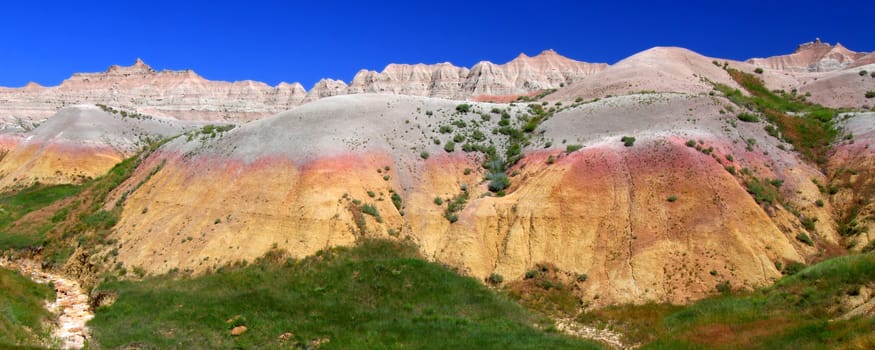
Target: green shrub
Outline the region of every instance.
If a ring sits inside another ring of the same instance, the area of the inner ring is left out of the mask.
[[[867,75],[869,73],[865,70],[862,70],[858,72],[858,75],[862,77]]]
[[[758,74],[763,74],[764,71],[763,68],[758,67],[753,71]]]
[[[588,275],[586,273],[582,273],[577,276],[577,281],[581,282],[585,282],[588,278]]]
[[[439,128],[439,132],[442,134],[448,134],[452,132],[453,130],[452,126],[448,125],[441,125]]]
[[[380,217],[380,215],[377,208],[372,204],[369,203],[362,205],[361,208],[362,213],[370,215],[376,218]]]
[[[571,153],[579,150],[583,148],[583,146],[579,144],[570,144],[566,146],[566,151],[567,153]]]
[[[439,206],[443,205],[443,199],[439,197],[435,197],[434,200],[434,204],[438,205]]]
[[[505,172],[497,172],[499,173],[494,173],[490,175],[490,181],[488,185],[488,189],[492,192],[497,192],[505,189],[510,186],[510,182]]]
[[[810,237],[805,233],[798,233],[795,238],[799,241],[806,244],[810,246],[813,246],[814,244]]]
[[[729,281],[724,281],[716,285],[716,289],[719,293],[723,294],[727,294],[731,292],[731,285]]]
[[[462,113],[467,113],[469,112],[471,107],[469,104],[465,103],[464,103],[456,106],[456,111]]]
[[[747,122],[759,122],[759,118],[755,115],[747,113],[742,113],[737,115],[737,117],[740,121]]]
[[[547,160],[546,163],[546,164],[550,165],[555,163],[555,159],[554,155],[550,155]]]
[[[430,156],[428,152],[424,151],[423,150],[420,154],[420,157],[425,160],[429,158],[429,156]]]
[[[865,97],[868,98],[875,98],[875,91],[868,91],[865,93]]]
[[[403,201],[401,197],[397,192],[393,192],[391,196],[391,200],[396,209],[401,210],[403,202]]]
[[[454,152],[455,148],[455,142],[451,141],[448,141],[444,146],[444,150],[449,153],[452,152]]]
[[[684,144],[688,147],[695,147],[697,144],[698,143],[694,140],[690,139]]]
[[[802,217],[800,220],[801,224],[808,230],[811,231],[815,230],[815,224],[818,220],[817,218],[807,217]]]
[[[805,264],[798,262],[789,262],[785,267],[782,272],[786,275],[794,275],[803,270],[806,266]]]
[[[673,195],[672,195],[667,198],[668,203],[669,202],[675,202],[677,199],[677,197]]]
[[[636,138],[634,137],[628,136],[624,136],[621,138],[621,142],[623,142],[625,147],[632,147],[634,144],[636,140]]]
[[[823,207],[825,203],[824,202],[823,200],[819,199],[815,201],[815,205],[818,207]]]
[[[472,173],[472,169],[470,168],[465,168],[463,172],[464,175],[468,175]]]
[[[500,284],[504,282],[504,278],[502,275],[495,273],[491,273],[487,279],[487,281],[491,284],[495,285]]]

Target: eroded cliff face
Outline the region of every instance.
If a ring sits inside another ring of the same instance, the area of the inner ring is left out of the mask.
[[[800,45],[792,54],[776,56],[765,58],[753,58],[746,61],[746,62],[754,65],[771,69],[796,72],[829,72],[864,64],[869,64],[874,62],[864,62],[870,59],[861,60],[868,54],[851,51],[838,42],[835,46],[822,42],[818,40]]]
[[[56,87],[42,87],[32,83],[21,89],[0,88],[0,119],[10,120],[15,117],[32,120],[39,120],[49,117],[62,107],[84,103],[101,104],[158,117],[169,117],[186,120],[246,121],[265,117],[300,104],[307,94],[300,84],[281,84],[273,88],[261,82],[248,81],[234,82],[211,81],[203,78],[190,70],[180,71],[156,71],[140,60],[131,66],[113,66],[103,73],[77,73]]]
[[[119,241],[118,260],[128,266],[138,266],[153,274],[177,268],[198,273],[240,260],[253,260],[273,248],[285,249],[300,258],[332,246],[353,244],[361,236],[414,240],[427,257],[454,266],[462,272],[483,279],[493,273],[517,280],[536,264],[547,261],[568,272],[588,274],[584,295],[594,305],[648,301],[687,302],[713,293],[715,285],[727,280],[735,287],[763,286],[781,276],[775,264],[809,260],[820,250],[797,242],[798,219],[779,209],[764,210],[746,191],[741,178],[727,171],[725,166],[748,166],[766,176],[786,179],[784,192],[802,207],[813,207],[811,177],[818,173],[785,153],[747,152],[724,133],[718,109],[722,105],[707,97],[677,94],[650,101],[653,96],[630,96],[587,105],[559,113],[542,126],[556,146],[529,149],[524,159],[509,170],[513,184],[503,198],[490,195],[483,178],[482,160],[475,153],[447,152],[431,140],[450,137],[438,131],[439,120],[462,120],[469,124],[481,118],[478,114],[428,115],[424,111],[453,111],[451,101],[370,95],[337,97],[236,129],[218,139],[203,141],[174,140],[145,161],[133,178],[116,190],[116,196],[147,180],[129,195],[113,237]],[[603,108],[636,110],[644,104],[652,105],[640,119],[633,115],[622,124],[596,112]],[[633,147],[624,147],[618,136],[652,123],[663,126],[641,134]],[[448,202],[467,192],[468,199],[454,223],[445,218]],[[820,245],[836,241],[835,232],[825,228],[815,238]],[[739,129],[738,134],[763,136],[763,147],[772,147],[760,128]],[[585,146],[582,150],[566,153],[559,137]],[[714,151],[707,154],[685,144],[690,136]],[[677,113],[689,113],[701,119],[695,121],[678,119]],[[363,214],[364,206],[372,204],[379,216]],[[487,113],[494,104],[473,107]],[[599,132],[583,128],[601,124]],[[393,202],[392,193],[401,198],[397,207]],[[667,125],[660,120],[673,120],[677,125]],[[149,174],[159,164],[164,164],[157,173]]]
[[[520,95],[565,85],[605,68],[607,64],[593,64],[571,60],[549,50],[533,57],[523,55],[502,66],[482,61],[470,69],[445,63],[431,65],[419,64],[415,65],[389,64],[383,72],[360,71],[349,85],[341,80],[325,79],[318,82],[308,91],[299,83],[282,83],[273,87],[261,82],[251,81],[228,82],[207,80],[190,70],[178,71],[156,71],[139,59],[131,66],[113,66],[101,73],[77,73],[56,87],[43,87],[33,83],[21,88],[0,88],[0,122],[13,126],[18,120],[37,121],[47,118],[63,107],[83,103],[100,104],[148,115],[186,120],[245,122],[264,118],[322,98],[339,95],[363,93],[378,93],[465,99],[481,95]]]

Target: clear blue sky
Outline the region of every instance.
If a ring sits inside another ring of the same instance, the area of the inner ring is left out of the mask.
[[[360,68],[380,70],[388,63],[433,63],[446,61],[469,67],[482,59],[504,64],[523,51],[531,56],[549,47],[568,57],[584,61],[612,63],[652,46],[682,46],[713,57],[740,59],[789,53],[799,44],[819,37],[830,43],[840,42],[855,51],[875,51],[875,1],[694,1],[690,2],[556,1],[551,0],[478,2],[472,1],[294,1],[62,1],[4,1],[0,7],[0,86],[22,86],[32,80],[44,85],[57,85],[72,73],[103,71],[111,64],[131,65],[138,56],[157,69],[192,69],[209,79],[230,81],[249,79],[274,83],[300,81],[308,90],[319,78],[330,77],[349,81]]]

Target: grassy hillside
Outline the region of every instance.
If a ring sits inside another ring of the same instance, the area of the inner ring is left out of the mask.
[[[649,349],[867,349],[875,348],[875,316],[865,315],[844,319],[840,317],[854,308],[853,298],[862,299],[866,288],[875,288],[875,253],[830,259],[784,278],[771,287],[748,293],[729,293],[700,301],[686,307],[657,304],[611,307],[582,315],[578,319],[584,323],[601,324],[609,323],[626,334],[627,341],[647,344],[642,348]]]
[[[13,271],[0,268],[0,348],[6,349],[11,348],[25,348],[41,344],[44,340],[49,338],[48,330],[44,326],[51,320],[51,315],[44,307],[46,301],[54,298],[54,291],[47,285],[37,284]]]
[[[298,262],[285,259],[281,252],[273,252],[264,259],[249,266],[226,268],[197,278],[152,277],[139,282],[127,281],[104,283],[97,288],[104,293],[117,293],[117,300],[113,305],[99,308],[91,323],[95,342],[103,347],[113,348],[133,343],[161,348],[259,348],[316,346],[327,349],[378,349],[401,348],[436,349],[459,348],[484,349],[585,349],[599,346],[538,329],[532,325],[545,323],[513,302],[491,291],[473,279],[462,277],[444,267],[422,260],[411,245],[382,241],[367,241],[354,248],[335,248]],[[249,330],[236,338],[229,333],[232,327],[244,325]]]

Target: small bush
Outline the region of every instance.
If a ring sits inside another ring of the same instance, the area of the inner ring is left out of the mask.
[[[868,74],[869,73],[865,70],[862,70],[858,72],[859,76],[863,77],[864,76]]]
[[[790,262],[784,267],[783,272],[786,275],[793,275],[797,273],[806,267],[806,265],[802,263],[798,262]]]
[[[632,147],[634,144],[637,138],[628,136],[623,136],[621,139],[621,140],[624,144],[625,147]]]
[[[579,150],[583,148],[583,146],[578,144],[570,144],[566,146],[566,151],[567,153],[571,153]]]
[[[466,104],[460,104],[456,106],[456,111],[462,113],[467,113],[469,112],[471,107],[470,105],[465,103]]]
[[[731,292],[731,285],[728,281],[724,281],[716,285],[716,289],[719,293],[723,294],[727,294]]]
[[[763,68],[757,67],[759,68],[757,68],[753,71],[758,74],[763,74],[764,71]]]
[[[550,165],[555,163],[555,157],[552,155],[550,155],[547,160],[546,162],[549,166]]]
[[[675,202],[677,199],[677,197],[673,195],[672,195],[667,198],[668,203],[669,202]]]
[[[392,193],[391,198],[393,205],[397,208],[395,209],[401,210],[403,202],[403,200],[402,199],[398,193]]]
[[[585,282],[588,278],[588,275],[584,273],[582,273],[577,276],[577,281],[581,282]]]
[[[806,244],[810,246],[813,246],[814,244],[810,237],[807,234],[803,233],[798,233],[795,238],[799,241]]]
[[[695,140],[690,139],[684,144],[688,147],[695,147],[697,143]]]
[[[490,176],[490,181],[488,185],[488,189],[492,192],[498,192],[503,190],[510,186],[510,182],[507,176],[504,172],[498,172],[500,173],[495,173]]]
[[[815,230],[815,223],[818,221],[817,218],[806,217],[802,217],[800,220],[802,225],[808,230],[811,231]]]
[[[491,284],[499,284],[503,283],[504,279],[502,275],[495,273],[491,273],[487,279],[487,281]]]
[[[875,98],[875,91],[868,91],[865,93],[865,97],[868,98]]]
[[[443,125],[439,127],[439,132],[442,134],[448,134],[452,132],[453,130],[452,126],[448,125]]]
[[[815,205],[818,207],[823,207],[825,203],[824,202],[823,200],[819,199],[815,201]]]
[[[369,203],[361,206],[361,209],[362,213],[370,215],[374,217],[379,217],[380,215],[377,208],[373,205]]]
[[[425,160],[426,159],[428,159],[430,155],[429,154],[428,152],[424,151],[423,150],[420,154],[420,157]]]
[[[439,197],[435,197],[434,199],[434,203],[439,206],[443,205],[443,199]]]
[[[455,148],[455,142],[453,141],[448,141],[444,146],[444,150],[449,153],[454,152]]]
[[[742,113],[738,115],[737,116],[738,119],[744,122],[759,122],[759,118],[756,116],[752,114],[746,113]]]

